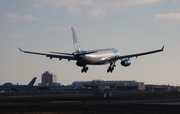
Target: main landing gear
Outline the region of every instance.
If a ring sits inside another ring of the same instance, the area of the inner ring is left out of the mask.
[[[82,74],[84,71],[86,73],[88,69],[88,67],[84,66],[82,70],[81,69]]]
[[[115,66],[116,68],[115,62],[111,62],[110,65],[107,70],[107,73],[111,72],[112,73],[114,69]]]

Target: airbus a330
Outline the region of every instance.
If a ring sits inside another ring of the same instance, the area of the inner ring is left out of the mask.
[[[107,73],[111,72],[111,74],[116,66],[115,62],[116,63],[119,60],[121,60],[121,65],[126,67],[131,65],[131,63],[130,58],[134,57],[138,58],[137,57],[149,54],[151,54],[163,51],[164,50],[164,46],[160,49],[155,50],[146,52],[133,54],[125,55],[120,55],[118,51],[119,50],[117,50],[113,48],[102,49],[88,50],[83,50],[81,47],[74,29],[75,28],[71,27],[72,33],[73,42],[74,46],[74,52],[72,53],[51,52],[47,53],[41,53],[37,52],[25,51],[19,48],[18,49],[22,52],[32,54],[42,55],[50,58],[50,59],[54,58],[58,58],[59,60],[64,59],[68,60],[69,61],[71,60],[76,61],[76,65],[83,68],[82,69],[81,71],[82,73],[85,72],[85,74],[88,70],[87,64],[88,65],[102,65],[109,64],[109,66],[107,69]]]

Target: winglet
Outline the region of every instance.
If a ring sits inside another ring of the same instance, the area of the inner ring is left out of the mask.
[[[21,52],[25,52],[20,48],[18,46],[18,48]]]
[[[165,46],[164,44],[161,50],[163,51]]]

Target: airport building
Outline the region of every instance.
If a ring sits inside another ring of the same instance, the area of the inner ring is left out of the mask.
[[[51,73],[48,71],[47,71],[43,73],[42,76],[42,83],[37,84],[40,86],[59,86],[62,84],[58,83],[57,82],[57,76],[52,73]]]
[[[65,91],[69,90],[74,91],[74,90],[83,91],[89,91],[100,90],[104,90],[108,89],[112,91],[141,91],[145,90],[145,87],[144,82],[138,82],[134,80],[130,81],[119,81],[121,80],[115,81],[107,81],[101,80],[83,81],[76,81],[71,84],[72,85],[66,86],[61,86],[61,84],[59,83],[57,83],[57,76],[52,73],[51,73],[48,71],[47,71],[42,74],[42,83],[39,83],[38,86],[38,90],[43,91]]]
[[[145,90],[145,87],[144,82],[139,82],[132,80],[134,81],[111,81],[97,80],[94,80],[90,81],[77,81],[73,82],[71,86],[73,86],[75,90],[78,89],[89,89],[93,90],[100,89],[100,90],[107,89],[118,91],[141,91]]]
[[[159,85],[147,84],[146,86],[145,84],[146,91],[179,91],[178,88],[179,87],[176,87],[168,85]]]

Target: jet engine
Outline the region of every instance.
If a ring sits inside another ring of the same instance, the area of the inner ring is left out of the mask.
[[[121,61],[121,65],[126,67],[131,65],[131,63],[130,59],[125,59]]]
[[[78,61],[77,60],[76,65],[81,67],[86,66],[84,64]]]

